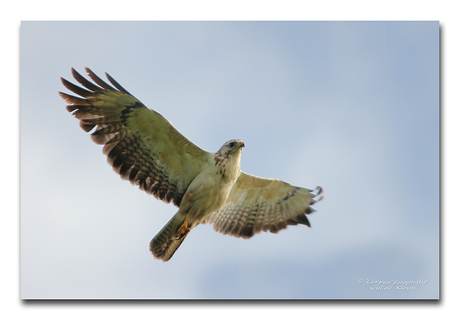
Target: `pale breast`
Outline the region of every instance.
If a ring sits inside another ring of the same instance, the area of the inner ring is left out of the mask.
[[[194,179],[188,188],[182,200],[180,207],[180,211],[189,213],[193,220],[199,223],[211,213],[220,209],[225,203],[233,186],[237,179],[240,172],[240,168],[239,161],[235,161],[231,158],[223,158],[208,164]]]

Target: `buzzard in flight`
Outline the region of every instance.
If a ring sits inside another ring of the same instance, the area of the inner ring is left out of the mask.
[[[294,186],[281,180],[261,178],[240,171],[241,154],[245,144],[240,140],[230,140],[224,143],[217,152],[209,152],[202,149],[186,138],[165,118],[154,110],[148,108],[126,90],[107,74],[110,85],[86,68],[87,72],[93,83],[72,69],[72,73],[79,86],[61,78],[63,85],[78,96],[58,92],[69,104],[66,109],[80,120],[80,127],[87,132],[95,129],[90,136],[95,143],[104,145],[103,152],[117,173],[146,192],[167,203],[171,202],[179,208],[176,214],[150,242],[150,249],[155,257],[168,262],[192,228],[201,223],[212,223],[216,231],[238,237],[249,238],[262,231],[269,231],[275,233],[289,225],[303,224],[310,226],[306,215],[314,211],[310,206],[321,199],[322,188],[318,187],[314,190]]]

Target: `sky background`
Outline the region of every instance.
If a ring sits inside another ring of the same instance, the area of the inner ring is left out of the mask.
[[[194,299],[410,299],[439,298],[439,23],[432,22],[142,22],[22,22],[21,30],[21,297],[27,299],[92,298],[169,299],[177,298]],[[102,147],[95,144],[67,111],[57,91],[66,91],[59,80],[61,76],[71,80],[71,66],[84,75],[84,67],[89,67],[101,77],[107,72],[145,104],[165,116],[188,138],[206,150],[217,151],[224,141],[235,138],[243,139],[246,145],[242,158],[242,171],[265,177],[278,178],[303,187],[313,188],[319,185],[324,188],[324,200],[315,205],[317,212],[309,216],[312,227],[291,226],[277,234],[262,233],[246,241],[214,232],[211,225],[200,225],[192,231],[171,260],[167,263],[154,259],[148,248],[149,242],[177,210],[134,187],[114,173],[102,153]],[[393,282],[419,281],[423,283],[408,291]]]

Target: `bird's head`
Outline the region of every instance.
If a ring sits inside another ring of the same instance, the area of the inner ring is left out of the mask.
[[[221,156],[225,157],[229,157],[231,155],[239,153],[241,154],[242,149],[246,146],[245,145],[243,141],[238,139],[234,139],[228,141],[224,143],[218,151],[217,153]]]

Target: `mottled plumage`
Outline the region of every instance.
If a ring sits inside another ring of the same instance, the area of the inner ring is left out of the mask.
[[[229,140],[215,153],[205,151],[184,137],[167,119],[144,105],[107,74],[110,85],[98,77],[91,70],[86,69],[89,76],[95,83],[91,82],[72,69],[73,76],[82,86],[78,86],[62,78],[63,85],[79,97],[60,92],[61,96],[69,103],[67,110],[80,120],[80,126],[87,132],[92,131],[91,138],[95,143],[104,145],[103,152],[117,173],[146,192],[168,203],[172,202],[180,209],[150,243],[150,249],[154,256],[165,261],[170,259],[192,228],[201,223],[213,223],[216,231],[238,237],[249,238],[261,231],[277,232],[289,225],[302,224],[310,226],[306,215],[314,210],[309,206],[321,199],[322,188],[311,190],[293,186],[280,180],[260,178],[240,171],[241,152],[245,146],[241,140]]]

